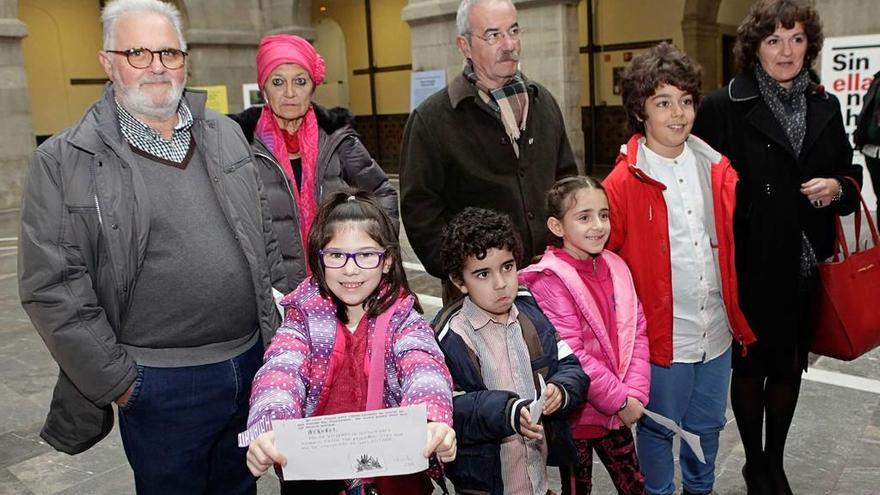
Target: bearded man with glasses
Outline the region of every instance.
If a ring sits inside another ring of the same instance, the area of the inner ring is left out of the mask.
[[[544,251],[547,233],[544,196],[556,179],[577,174],[576,162],[567,137],[561,111],[549,91],[520,72],[521,32],[516,9],[510,0],[463,0],[459,6],[456,19],[458,34],[456,41],[464,60],[462,72],[454,77],[447,87],[428,98],[410,114],[403,136],[400,160],[401,216],[409,239],[416,254],[428,272],[444,281],[444,303],[456,297],[459,291],[446,279],[440,259],[440,239],[443,226],[459,212],[470,206],[496,210],[509,215],[523,241],[524,255],[517,266],[525,266],[533,256]]]
[[[263,350],[281,321],[273,300],[273,289],[287,286],[250,147],[234,122],[205,108],[206,94],[185,89],[187,53],[178,10],[160,0],[114,0],[103,11],[104,47],[98,58],[110,79],[103,95],[76,124],[44,142],[34,153],[23,198],[19,253],[19,287],[22,304],[61,369],[42,436],[54,448],[72,455],[87,450],[113,428],[113,402],[117,405],[122,441],[140,494],[256,494],[255,480],[246,467],[245,450],[237,447],[237,433],[245,428],[252,379],[262,360]]]

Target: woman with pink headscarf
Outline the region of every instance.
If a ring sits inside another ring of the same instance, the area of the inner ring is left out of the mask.
[[[281,34],[263,37],[257,55],[257,81],[267,105],[253,108],[231,117],[239,123],[252,145],[259,167],[272,218],[274,231],[278,240],[288,281],[288,291],[292,291],[307,275],[305,249],[311,224],[318,206],[325,195],[348,186],[368,191],[376,196],[397,227],[398,217],[398,196],[382,169],[371,157],[352,128],[353,116],[349,110],[342,108],[325,109],[311,101],[316,89],[325,79],[325,61],[307,40],[295,35]]]

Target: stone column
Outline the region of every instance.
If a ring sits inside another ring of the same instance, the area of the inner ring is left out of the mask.
[[[820,16],[823,26],[823,32],[826,37],[848,36],[880,33],[880,18],[876,14],[877,4],[875,0],[815,0],[814,4]]]
[[[230,112],[235,113],[243,110],[242,84],[256,82],[255,56],[260,37],[258,32],[209,29],[190,29],[185,33],[190,53],[188,64],[188,86],[215,85],[226,85],[229,108]]]
[[[285,33],[298,35],[311,41],[315,40],[315,30],[311,25],[311,0],[269,0],[262,3],[262,12],[264,20],[264,28],[265,34]]]
[[[718,9],[720,5],[720,0],[688,0],[685,5],[685,9],[681,26],[684,43],[683,49],[688,55],[702,66],[702,86],[704,90],[711,90],[723,85],[721,70],[721,37],[720,26],[717,20]]]
[[[545,86],[553,94],[561,109],[570,141],[582,171],[584,160],[584,137],[581,124],[581,111],[579,102],[580,84],[577,9],[578,0],[514,0],[518,13],[519,24],[523,27],[521,64],[524,74]],[[455,18],[459,0],[410,0],[402,12],[402,17],[411,27],[412,69],[416,71],[442,69],[446,70],[448,80],[461,72],[463,59],[455,43],[456,34]]]
[[[17,19],[17,0],[0,0],[0,106],[3,110],[3,116],[0,120],[0,172],[3,178],[0,182],[0,209],[19,208],[25,172],[35,146],[32,130],[31,110],[26,77],[22,56],[21,39],[27,35],[27,29],[24,23]]]
[[[189,77],[188,84],[192,86],[226,84],[230,112],[239,112],[243,107],[241,84],[256,82],[256,67],[255,63],[256,49],[262,36],[266,34],[287,33],[300,35],[308,39],[314,39],[314,29],[310,27],[310,0],[250,0],[246,1],[226,0],[184,0],[177,2],[186,17],[186,36],[190,54],[188,65]]]

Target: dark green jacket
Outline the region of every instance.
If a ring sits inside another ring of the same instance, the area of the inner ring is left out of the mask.
[[[488,208],[508,214],[522,237],[525,261],[543,252],[547,241],[545,194],[558,178],[577,174],[577,165],[567,137],[562,115],[554,98],[544,87],[533,81],[527,81],[530,100],[526,128],[519,141],[520,157],[516,157],[500,118],[478,97],[474,87],[460,74],[445,88],[428,98],[410,115],[404,132],[400,161],[401,213],[407,236],[416,254],[428,272],[439,278],[445,278],[439,257],[441,231],[454,215],[469,206]]]
[[[112,403],[136,378],[136,364],[116,340],[146,252],[150,221],[150,205],[142,175],[129,162],[133,154],[120,132],[111,84],[106,87],[102,99],[90,107],[78,123],[47,140],[34,153],[23,195],[19,244],[19,290],[22,304],[60,369],[51,405],[41,436],[56,449],[73,455],[88,449],[111,431],[113,420]],[[257,311],[264,344],[269,342],[281,320],[272,296],[272,286],[284,287],[284,275],[253,156],[236,123],[205,108],[206,93],[186,91],[185,95],[194,118],[193,138],[203,152],[220,206],[250,266],[258,306]]]

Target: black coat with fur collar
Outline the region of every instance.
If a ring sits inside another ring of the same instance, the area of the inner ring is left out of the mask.
[[[348,186],[354,187],[373,193],[397,227],[398,223],[398,195],[380,166],[371,157],[352,127],[354,119],[352,113],[347,109],[339,107],[328,109],[313,103],[319,130],[319,150],[316,173],[315,202],[320,205],[323,196]],[[263,108],[253,107],[230,117],[240,125],[245,136],[251,143],[257,161],[266,196],[269,203],[274,233],[278,239],[289,286],[288,292],[294,289],[306,276],[304,245],[301,239],[298,208],[293,198],[292,188],[273,154],[253,133]]]
[[[734,221],[735,247],[741,306],[758,338],[759,344],[779,348],[795,345],[798,353],[805,357],[811,335],[810,314],[815,301],[799,280],[802,239],[801,231],[805,233],[820,261],[831,256],[836,236],[834,214],[850,214],[858,203],[853,185],[844,177],[852,177],[861,183],[861,169],[852,162],[853,152],[846,134],[838,99],[813,83],[807,89],[806,133],[800,154],[796,155],[784,131],[761,95],[754,75],[748,71],[739,74],[726,86],[710,94],[699,107],[693,132],[730,159],[739,176]],[[843,201],[824,208],[814,208],[800,190],[800,184],[817,177],[839,177],[844,187]]]

